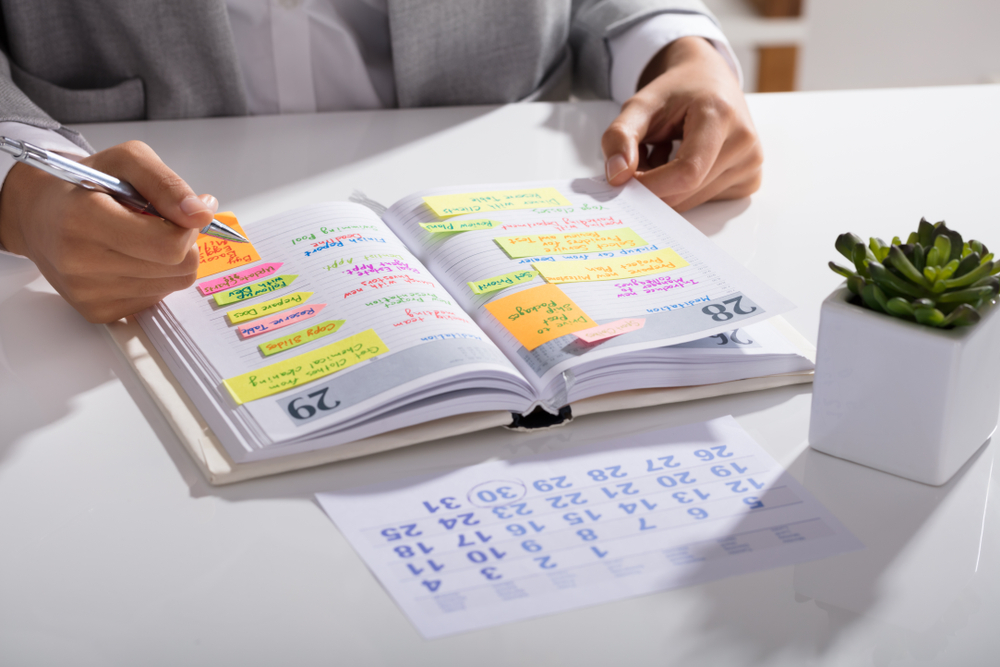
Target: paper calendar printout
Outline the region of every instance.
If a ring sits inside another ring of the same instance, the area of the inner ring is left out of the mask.
[[[432,638],[595,604],[821,558],[861,548],[861,544],[729,416],[708,422],[647,433],[571,450],[473,466],[442,475],[398,481],[356,490],[316,494],[321,505],[425,638]]]

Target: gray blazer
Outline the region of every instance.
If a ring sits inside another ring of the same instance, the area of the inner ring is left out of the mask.
[[[167,119],[247,114],[246,99],[224,0],[64,0],[54,3],[31,0],[3,0],[0,21],[0,121],[17,121],[57,131],[89,150],[84,138],[61,124],[148,119]],[[565,98],[575,72],[576,84],[610,98],[608,40],[653,14],[668,12],[710,14],[700,0],[388,0],[397,101],[400,107],[507,103],[521,100]]]

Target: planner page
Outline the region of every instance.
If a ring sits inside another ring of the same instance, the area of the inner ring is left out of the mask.
[[[563,371],[622,353],[681,343],[747,326],[790,309],[791,304],[745,269],[635,180],[622,187],[612,187],[602,179],[575,180],[435,189],[404,198],[392,206],[382,218],[434,274],[460,305],[509,357],[541,395],[548,395]]]
[[[253,451],[263,456],[284,454],[292,444],[300,450],[329,445],[333,440],[316,441],[314,435],[392,412],[395,416],[374,426],[382,431],[459,412],[524,408],[531,401],[531,389],[506,358],[421,263],[370,210],[354,203],[332,203],[304,207],[246,227],[246,232],[260,258],[204,277],[194,287],[169,295],[162,303],[139,316],[145,329],[181,372],[176,373],[232,456],[238,459]],[[429,397],[464,390],[480,396],[479,402],[465,400],[439,413],[428,403]],[[421,404],[418,411],[401,417],[399,412],[409,403]]]
[[[632,436],[580,448],[482,464],[431,476],[412,478],[342,492],[317,494],[319,503],[423,637],[432,638],[760,570],[804,562],[862,548],[860,543],[729,416],[708,422]]]

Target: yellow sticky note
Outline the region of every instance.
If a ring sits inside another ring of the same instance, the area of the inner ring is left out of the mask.
[[[262,302],[258,304],[245,306],[226,312],[227,317],[231,323],[235,324],[285,310],[304,303],[314,292],[294,292],[275,299]]]
[[[424,229],[432,233],[447,233],[478,230],[481,229],[490,229],[495,227],[502,226],[502,222],[493,220],[484,219],[480,220],[459,220],[430,223],[417,223]]]
[[[669,271],[686,266],[689,264],[670,248],[655,251],[613,258],[600,258],[592,260],[568,260],[549,262],[538,262],[531,264],[547,282],[557,284],[622,279]]]
[[[218,292],[213,295],[214,299],[218,305],[226,305],[252,298],[288,287],[297,277],[297,274],[281,275],[231,290],[222,292]]]
[[[238,405],[288,390],[347,368],[367,359],[386,353],[388,349],[372,328],[360,333],[311,351],[264,367],[255,371],[224,380],[223,384]]]
[[[290,349],[334,333],[344,324],[345,320],[328,320],[294,333],[259,344],[259,349],[266,357],[285,350]]]
[[[585,231],[566,233],[497,237],[493,240],[513,259],[556,254],[566,254],[600,252],[642,247],[649,244],[630,228],[618,228],[619,229]]]
[[[545,187],[519,190],[511,190],[429,196],[422,197],[424,201],[438,217],[443,218],[458,215],[481,212],[510,210],[557,206],[571,206],[570,202],[553,187]]]
[[[500,290],[512,286],[532,281],[539,274],[535,271],[531,270],[520,270],[514,272],[482,280],[467,283],[475,294],[482,294]]]
[[[200,233],[196,241],[199,251],[198,279],[253,262],[259,261],[261,257],[251,243],[235,243]],[[237,231],[246,238],[248,238],[232,212],[222,212],[215,215],[216,219]]]
[[[569,333],[596,326],[595,322],[588,316],[556,285],[547,284],[525,290],[489,303],[485,306],[529,352],[544,343]]]

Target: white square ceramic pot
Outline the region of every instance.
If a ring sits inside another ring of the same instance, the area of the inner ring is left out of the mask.
[[[1000,406],[1000,307],[989,308],[976,326],[940,330],[878,313],[849,302],[853,295],[845,286],[831,294],[822,304],[809,436],[811,446],[819,451],[926,484],[943,485],[990,438],[996,426]]]

